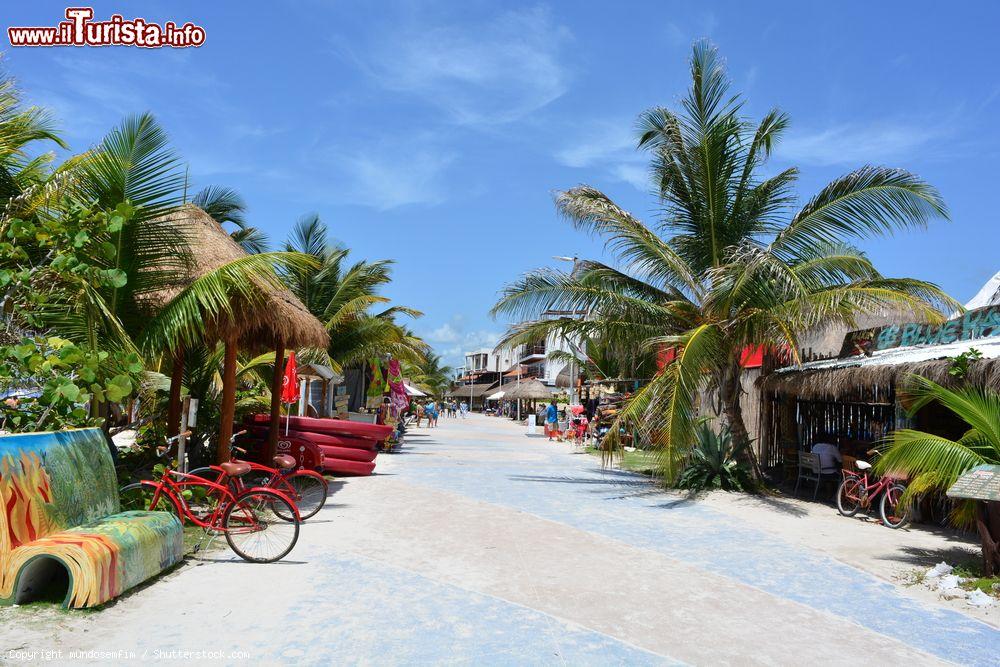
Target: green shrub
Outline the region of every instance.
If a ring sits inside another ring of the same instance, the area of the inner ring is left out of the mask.
[[[748,491],[754,488],[752,479],[747,468],[737,461],[742,447],[733,443],[730,431],[727,426],[717,433],[711,428],[706,420],[700,420],[695,427],[695,442],[688,456],[688,460],[678,479],[677,487],[696,491],[720,488],[729,491]]]

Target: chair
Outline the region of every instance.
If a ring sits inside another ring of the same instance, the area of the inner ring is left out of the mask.
[[[815,481],[814,494],[814,501],[818,496],[818,492],[820,484],[823,479],[835,479],[839,476],[837,472],[832,472],[826,473],[822,471],[820,456],[816,454],[799,450],[798,457],[798,473],[793,494],[797,495],[800,484],[802,480]]]

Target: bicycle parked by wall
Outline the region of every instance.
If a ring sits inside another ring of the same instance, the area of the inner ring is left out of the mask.
[[[235,494],[231,487],[199,476],[174,470],[167,464],[157,480],[146,480],[124,486],[120,491],[122,510],[134,510],[171,511],[183,522],[190,522],[204,529],[210,535],[223,534],[232,550],[244,560],[261,563],[275,562],[285,557],[296,544],[299,532],[299,513],[293,501],[280,492],[270,488],[252,487]],[[244,463],[223,463],[220,467],[229,478],[239,478],[251,472],[251,465]],[[159,455],[166,458],[171,447],[181,436],[167,438],[167,447],[158,448]]]
[[[855,464],[858,471],[843,470],[844,477],[837,490],[837,505],[839,513],[846,517],[854,516],[863,507],[867,512],[877,501],[882,524],[890,528],[898,529],[910,520],[910,508],[901,504],[901,499],[906,489],[906,483],[888,476],[878,477],[871,473],[872,464],[862,460],[857,460]],[[877,450],[869,450],[868,455],[878,455]]]
[[[299,513],[299,518],[303,521],[313,516],[325,505],[329,490],[327,480],[318,472],[311,470],[296,470],[297,461],[289,455],[279,454],[273,457],[272,461],[277,467],[273,468],[255,462],[236,459],[236,453],[246,455],[246,450],[237,446],[234,441],[248,431],[244,430],[234,434],[230,441],[230,463],[249,464],[252,470],[244,475],[232,477],[219,465],[206,466],[195,469],[189,473],[212,481],[217,484],[229,486],[235,495],[251,487],[264,487],[281,492],[296,503]],[[281,507],[276,507],[279,516],[290,521],[295,517],[283,513]]]

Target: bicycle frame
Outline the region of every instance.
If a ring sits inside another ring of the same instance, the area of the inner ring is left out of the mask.
[[[232,461],[236,462],[245,463],[251,466],[252,471],[262,472],[267,473],[270,477],[268,484],[261,488],[266,488],[272,490],[288,495],[290,499],[294,499],[297,495],[294,488],[288,483],[287,478],[297,471],[293,469],[286,470],[282,470],[270,467],[251,461],[247,461],[233,458]],[[227,483],[231,480],[222,468],[217,465],[209,465],[210,469],[221,474],[216,481],[221,484]],[[241,489],[246,489],[239,477],[235,478]],[[276,488],[279,483],[281,488]]]
[[[864,473],[853,471],[843,470],[844,482],[851,478],[858,481],[860,486],[854,488],[860,488],[863,492],[863,497],[858,497],[848,494],[848,497],[859,502],[862,506],[867,508],[876,497],[887,489],[894,481],[888,477],[872,477],[874,481],[870,481],[867,469]]]
[[[154,494],[149,506],[154,509],[162,496],[166,496],[168,501],[177,509],[179,517],[190,521],[201,528],[214,530],[220,532],[234,532],[221,525],[222,517],[229,505],[237,503],[237,498],[227,487],[203,478],[167,468],[158,481],[144,480],[139,483],[154,489]],[[206,520],[194,514],[182,493],[186,487],[206,488],[220,494],[220,500]],[[297,505],[285,493],[275,489],[265,489],[281,496],[288,501],[295,515],[296,522],[300,521]],[[246,530],[255,531],[256,527],[252,523]]]

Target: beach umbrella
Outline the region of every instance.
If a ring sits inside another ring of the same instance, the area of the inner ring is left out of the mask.
[[[297,368],[297,364],[294,351],[289,354],[283,377],[282,383],[281,402],[290,404],[299,400],[299,382]],[[290,418],[287,414],[286,417],[286,436],[288,435]]]

